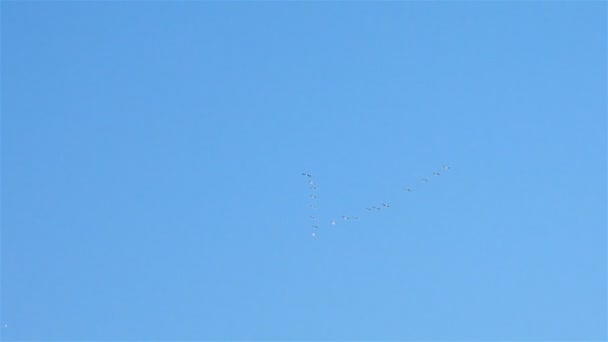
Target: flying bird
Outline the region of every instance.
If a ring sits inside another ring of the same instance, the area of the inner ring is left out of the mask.
[[[347,220],[350,218],[346,216],[341,216],[343,220]]]
[[[412,192],[412,189],[408,188],[403,189],[407,191],[409,192]]]
[[[382,203],[382,207],[383,206],[387,208],[390,207],[388,204]]]
[[[310,195],[311,198],[316,199],[317,197],[317,196],[313,194],[314,195]]]
[[[336,225],[336,221],[334,220],[332,220],[331,223],[332,225]]]
[[[365,208],[366,210],[371,211],[372,211],[372,208]]]
[[[313,176],[307,173],[302,173],[302,175],[303,175],[310,178],[311,177]]]
[[[451,168],[447,165],[443,165],[444,170],[446,170],[446,171],[450,169]]]
[[[439,176],[440,174],[440,173],[435,171],[434,173],[433,171],[433,175]]]
[[[428,179],[426,178],[422,178],[421,181],[428,182]]]
[[[352,219],[357,220],[358,220],[358,217],[354,216],[353,215]]]
[[[313,232],[312,235],[313,238],[316,238],[317,236],[316,232]]]

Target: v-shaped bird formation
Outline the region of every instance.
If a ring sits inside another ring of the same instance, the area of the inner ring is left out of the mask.
[[[356,221],[359,220],[359,216],[351,216],[341,215],[340,219],[336,218],[331,219],[327,222],[321,222],[316,213],[318,208],[317,203],[318,194],[317,193],[317,185],[312,175],[305,172],[301,174],[307,179],[309,188],[311,192],[309,196],[310,199],[309,206],[312,212],[310,216],[312,231],[312,237],[316,238],[318,234],[318,230],[322,223],[328,223],[332,226],[336,226],[340,222]],[[370,206],[363,208],[366,212],[371,213],[379,211],[392,209],[390,203],[378,203],[380,204]],[[450,166],[444,164],[441,171],[435,171],[432,173],[432,177],[439,177],[442,173],[450,170]],[[415,185],[408,185],[403,188],[403,191],[410,193],[414,191]],[[420,178],[419,183],[426,183],[431,180],[428,178]]]

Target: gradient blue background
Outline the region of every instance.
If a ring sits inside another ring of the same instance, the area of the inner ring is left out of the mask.
[[[1,2],[2,55],[2,267],[1,332],[4,340],[497,340],[607,340],[606,185],[606,69],[606,2],[228,2]],[[300,172],[312,172],[318,184],[318,210],[323,222],[316,239],[311,237],[309,188]],[[329,227],[326,220],[343,215],[360,215],[360,221]],[[362,208],[385,201],[393,206],[369,216]],[[430,175],[445,162],[453,168],[437,178]]]

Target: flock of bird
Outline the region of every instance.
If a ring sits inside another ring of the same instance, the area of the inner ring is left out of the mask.
[[[310,207],[312,212],[309,217],[312,223],[311,226],[313,230],[311,234],[313,238],[317,238],[317,231],[320,225],[320,221],[316,215],[316,212],[318,208],[317,201],[317,186],[312,175],[308,173],[301,173],[307,179],[309,188],[312,192],[309,194],[310,202]],[[390,204],[384,203],[364,208],[369,212],[379,211],[391,208]],[[355,221],[359,220],[359,216],[349,216],[341,215],[341,221]],[[340,220],[336,219],[331,219],[328,223],[332,226],[337,225]],[[449,166],[444,164],[442,168],[442,172],[450,170]],[[432,174],[435,177],[440,176],[441,172],[435,170]],[[410,187],[404,187],[403,190],[407,192],[411,192],[414,190]],[[419,182],[429,182],[429,178],[421,178]]]

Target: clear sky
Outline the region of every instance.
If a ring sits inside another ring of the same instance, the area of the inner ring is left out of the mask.
[[[1,333],[4,340],[498,340],[607,340],[607,131],[607,2],[227,2],[5,2],[1,3],[2,215]],[[312,173],[317,185],[317,238],[312,238],[311,191],[302,172]],[[364,208],[385,202],[391,206],[369,214]],[[359,216],[359,220],[340,221],[340,215]]]

